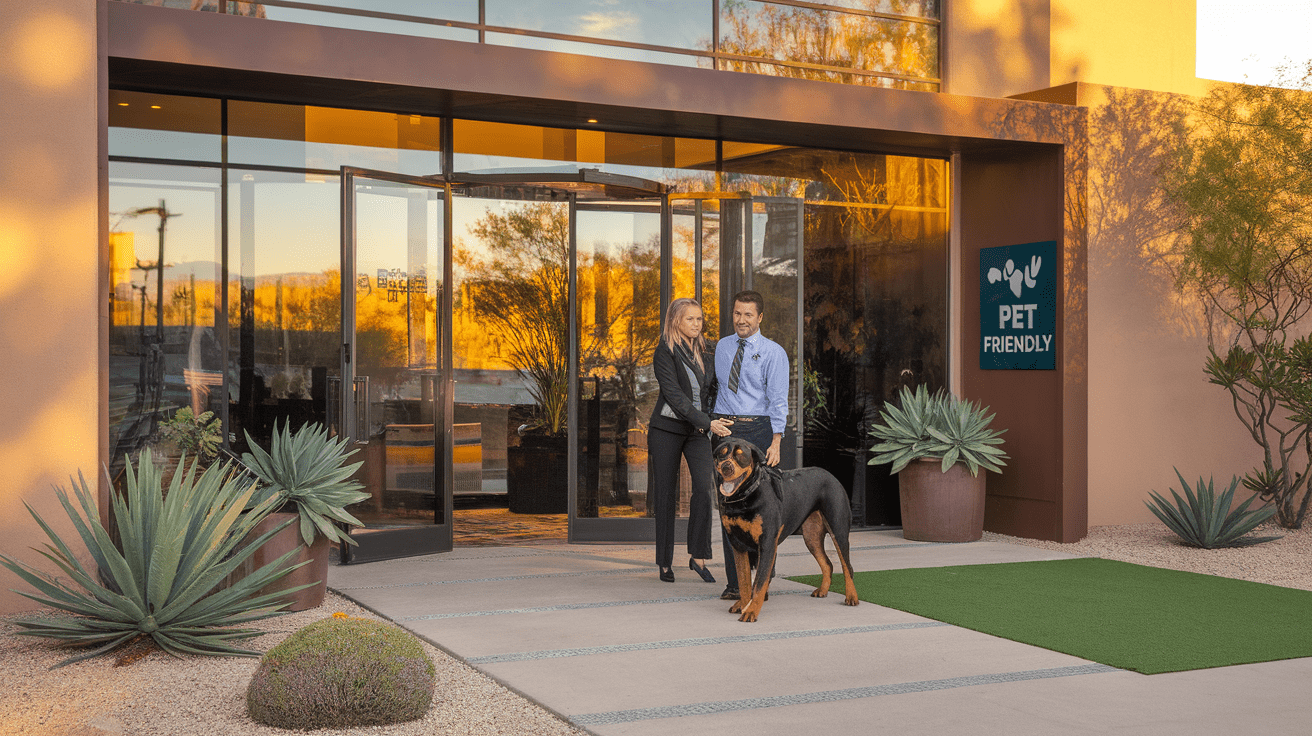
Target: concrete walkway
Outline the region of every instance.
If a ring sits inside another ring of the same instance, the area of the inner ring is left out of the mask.
[[[674,584],[658,581],[650,545],[565,545],[459,549],[451,553],[330,569],[331,588],[413,631],[569,721],[595,734],[865,734],[1088,734],[1305,734],[1312,731],[1306,684],[1312,681],[1312,658],[1147,676],[967,630],[865,602],[854,608],[842,605],[841,588],[823,600],[809,597],[810,588],[782,578],[819,571],[798,536],[782,545],[778,574],[758,623],[740,623],[718,596],[724,584],[707,584],[676,563]],[[851,535],[854,569],[869,570],[1057,559],[1070,555],[1008,544],[981,542],[956,545],[908,542],[897,531],[865,531]]]

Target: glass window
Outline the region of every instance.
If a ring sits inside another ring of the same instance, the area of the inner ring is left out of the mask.
[[[230,415],[238,447],[245,447],[245,430],[267,448],[275,423],[291,422],[294,427],[309,421],[327,422],[330,380],[340,376],[341,319],[340,298],[340,194],[337,176],[234,170],[228,175],[229,257],[228,299]]]
[[[893,399],[902,386],[926,385],[932,390],[944,386],[947,378],[947,256],[949,180],[946,161],[727,142],[723,146],[726,189],[747,189],[760,196],[784,192],[805,197],[803,257],[804,306],[803,311],[804,463],[829,469],[856,491],[852,509],[859,525],[898,524],[897,481],[883,468],[867,466],[869,441],[866,432],[886,399]],[[772,238],[783,244],[790,219],[767,209],[764,228],[753,216],[754,261],[766,264],[765,274],[782,274],[779,263],[770,264]],[[758,275],[758,287],[770,300],[769,282]],[[779,221],[774,237],[769,232],[769,220]]]
[[[674,53],[669,53],[618,46],[595,44],[524,35],[489,32],[486,36],[486,43],[591,56],[679,66],[690,66],[709,65],[710,58]]]
[[[721,3],[720,34],[720,51],[724,53],[931,78],[938,77],[938,30],[936,25],[887,19],[808,7],[789,6],[749,0]],[[805,69],[797,69],[785,75],[806,78],[825,78]],[[772,71],[744,65],[725,65],[736,70],[765,73]],[[856,80],[837,79],[849,83]]]
[[[576,171],[582,168],[594,168],[611,173],[634,176],[662,182],[673,187],[700,190],[712,188],[715,168],[715,141],[607,132],[594,130],[554,128],[463,120],[457,119],[454,123],[453,143],[455,171],[466,173],[502,173],[508,170],[529,171]]]
[[[209,410],[223,416],[222,379],[220,248],[220,178],[219,169],[111,162],[109,173],[110,322],[109,333],[109,446],[113,474],[122,468],[124,455],[141,449],[164,420],[184,406],[199,414]]]
[[[330,27],[472,42],[478,42],[478,30],[425,22],[418,22],[298,8],[286,8],[266,5],[267,19]],[[395,12],[371,7],[370,9],[386,12]],[[473,22],[477,22],[476,14]]]
[[[236,164],[271,165],[333,171],[343,165],[420,175],[441,174],[440,119],[435,117],[307,106],[247,102],[232,100],[228,106],[229,161]]]
[[[651,0],[644,2],[617,2],[613,0],[486,0],[486,21],[488,25],[560,34],[598,38],[686,49],[705,49],[709,46],[712,11],[711,0]]]
[[[299,4],[322,6],[326,8],[341,8],[472,23],[478,23],[478,10],[479,0],[441,0],[437,2],[430,0],[300,0]],[[251,3],[262,8],[269,19],[284,20],[284,14],[292,13],[296,9],[279,7],[270,3]]]
[[[918,17],[929,19],[938,19],[940,12],[940,0],[826,0],[821,4],[873,12]]]
[[[109,155],[220,162],[221,158],[221,102],[217,99],[110,90],[108,116]]]
[[[647,489],[646,443],[641,430],[649,420],[658,393],[651,370],[652,354],[659,338],[663,316],[660,312],[660,209],[655,206],[627,206],[615,203],[597,207],[581,204],[577,213],[577,320],[579,328],[580,419],[578,517],[639,516],[650,512],[645,500]],[[688,486],[682,489],[681,515],[686,515]]]

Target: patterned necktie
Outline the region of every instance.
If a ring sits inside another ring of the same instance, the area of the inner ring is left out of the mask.
[[[739,378],[744,351],[748,341],[739,337],[738,342],[738,347],[731,368],[728,380],[728,387],[732,392],[737,393],[739,382]]]

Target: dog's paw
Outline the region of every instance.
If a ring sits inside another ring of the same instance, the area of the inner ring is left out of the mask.
[[[857,606],[860,602],[858,597],[854,594],[850,593],[845,596],[844,604],[850,606]]]
[[[829,591],[823,590],[817,588],[810,594],[812,598],[813,597],[820,598],[827,597]]]
[[[741,622],[756,622],[758,617],[758,612],[754,610],[749,609],[744,611],[738,620]]]
[[[743,609],[741,602],[735,602],[728,610],[729,613],[734,614],[740,613]]]

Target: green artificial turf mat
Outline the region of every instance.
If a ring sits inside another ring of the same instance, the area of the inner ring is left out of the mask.
[[[1123,669],[1152,674],[1312,656],[1312,592],[1207,575],[1162,569],[1094,558],[1063,560],[878,571],[855,573],[858,596],[862,600],[988,634],[1060,652]],[[820,575],[789,578],[812,586],[819,585]],[[831,592],[843,592],[842,575],[834,575]]]

